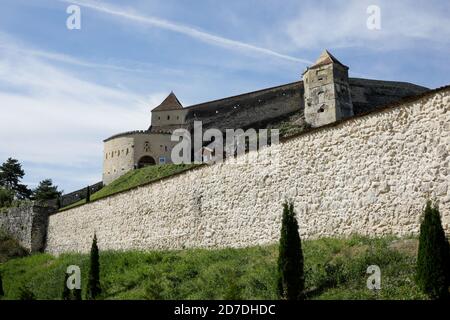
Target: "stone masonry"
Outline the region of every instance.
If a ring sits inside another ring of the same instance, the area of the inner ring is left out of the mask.
[[[0,229],[10,235],[22,245],[27,250],[32,253],[42,251],[45,246],[48,218],[49,213],[54,212],[56,208],[40,206],[32,203],[27,204],[27,205],[15,208],[12,208],[5,212],[0,212]]]
[[[97,233],[100,250],[209,248],[218,247],[239,247],[268,244],[278,242],[281,219],[282,203],[288,199],[293,201],[298,215],[301,237],[312,238],[357,234],[377,236],[390,234],[404,236],[418,233],[422,209],[428,197],[439,201],[444,227],[450,233],[450,86],[427,93],[413,100],[325,126],[286,140],[277,147],[270,147],[243,156],[239,164],[229,160],[224,163],[202,167],[76,208],[50,215],[46,251],[55,254],[66,252],[89,252],[93,233]]]

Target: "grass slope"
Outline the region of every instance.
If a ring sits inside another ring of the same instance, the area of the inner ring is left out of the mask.
[[[276,299],[276,262],[279,248],[275,246],[235,249],[166,251],[162,252],[100,252],[101,271],[101,280],[104,299]],[[420,293],[413,280],[414,275],[417,244],[417,240],[396,240],[392,238],[371,239],[362,237],[353,237],[349,239],[325,239],[303,242],[308,299],[423,299],[427,297]],[[19,297],[21,287],[26,286],[40,299],[60,299],[63,289],[65,268],[72,264],[80,266],[82,273],[82,284],[87,284],[88,266],[89,260],[88,255],[72,254],[61,255],[57,258],[46,254],[39,254],[28,257],[10,260],[0,266],[6,295],[4,299],[15,299]],[[374,293],[366,288],[367,275],[366,268],[374,263],[381,268],[381,291]]]
[[[160,165],[150,166],[128,172],[97,192],[91,195],[91,201],[93,201],[110,196],[111,195],[142,185],[188,170],[199,165],[191,164],[168,164],[164,165]],[[69,206],[62,208],[62,210],[66,210],[75,207],[85,204],[86,200],[81,200]]]

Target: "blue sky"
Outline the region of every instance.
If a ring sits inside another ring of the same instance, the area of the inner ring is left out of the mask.
[[[311,1],[245,0],[214,1],[136,0],[120,1],[3,0],[0,15],[0,162],[11,156],[22,161],[26,174],[24,182],[33,187],[42,179],[49,178],[67,192],[101,180],[103,139],[118,132],[147,128],[150,124],[150,112],[172,89],[185,106],[196,103],[299,80],[302,72],[326,48],[350,68],[350,76],[412,82],[432,88],[450,84],[450,2],[446,0],[425,1],[387,0]],[[68,30],[66,8],[75,2],[81,7],[81,30]],[[369,30],[366,25],[369,5],[378,5],[381,11],[381,30]]]

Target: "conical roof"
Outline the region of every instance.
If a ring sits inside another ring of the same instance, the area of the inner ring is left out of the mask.
[[[179,100],[177,99],[176,95],[172,92],[171,92],[160,105],[152,110],[153,111],[159,111],[172,110],[183,109],[183,107]]]
[[[310,68],[314,68],[320,66],[333,63],[338,64],[345,67],[348,67],[343,64],[336,58],[327,50],[324,50],[315,63],[315,64],[310,67]]]

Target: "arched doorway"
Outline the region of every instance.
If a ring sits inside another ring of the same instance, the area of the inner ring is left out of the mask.
[[[156,162],[153,157],[149,156],[143,156],[138,162],[137,168],[142,168],[148,166],[155,165],[156,163]]]

